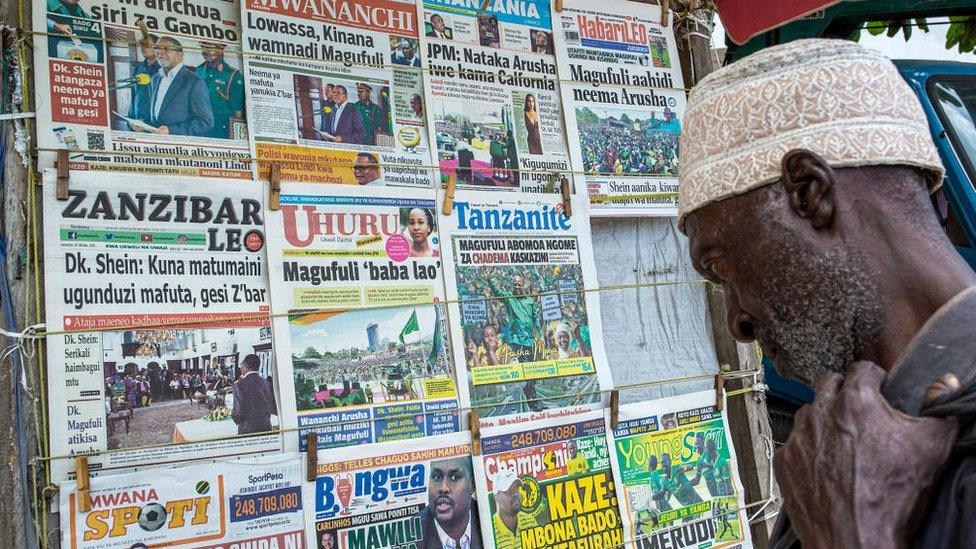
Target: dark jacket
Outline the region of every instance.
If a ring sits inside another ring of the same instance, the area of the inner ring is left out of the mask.
[[[959,436],[954,450],[910,545],[914,547],[932,549],[976,547],[976,336],[976,285],[959,294],[935,313],[912,340],[887,376],[882,393],[892,406],[911,415],[942,416],[958,416],[960,420]],[[961,380],[962,389],[925,409],[921,405],[925,391],[935,378],[950,371]],[[802,546],[790,524],[789,519],[783,511],[770,537],[769,549],[797,549]]]
[[[275,412],[275,402],[269,384],[258,373],[249,373],[238,380],[235,384],[233,390],[233,409],[232,416],[234,421],[238,426],[238,435],[265,432],[272,430],[270,418]]]
[[[162,77],[159,72],[153,75],[150,85],[150,111],[146,122],[156,127],[167,126],[170,134],[177,135],[204,136],[213,128],[214,118],[206,84],[192,69],[183,65],[167,90],[157,116],[152,116],[152,109],[155,104],[160,81]]]
[[[435,519],[428,506],[421,511],[422,539],[418,549],[444,549],[434,523]],[[477,505],[477,501],[472,498],[470,508],[471,534],[471,540],[470,549],[483,549],[479,518]]]
[[[347,101],[344,106],[333,129],[333,123],[334,113],[332,116],[324,117],[322,130],[333,135],[341,137],[341,142],[345,144],[361,144],[364,138],[365,130],[361,115],[355,105]],[[339,108],[333,107],[333,113]]]

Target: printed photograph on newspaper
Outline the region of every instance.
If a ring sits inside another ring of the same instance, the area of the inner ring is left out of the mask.
[[[91,478],[90,493],[91,509],[87,512],[80,511],[76,484],[73,480],[60,484],[61,547],[68,549],[102,549],[162,547],[179,547],[199,549],[258,548],[307,548],[305,541],[302,484],[302,464],[297,453],[236,460],[220,460],[203,464],[184,464],[178,469],[157,469]]]
[[[515,426],[481,429],[482,455],[474,457],[475,475],[479,497],[484,501],[480,516],[486,549],[567,549],[620,547],[623,542],[620,514],[612,475],[602,412],[594,411],[563,417],[556,421],[536,421]]]
[[[482,549],[477,501],[474,497],[474,478],[470,451],[471,439],[467,431],[412,440],[380,443],[354,448],[339,448],[320,455],[315,483],[305,490],[307,546],[312,549],[367,549],[371,548],[430,549],[449,547],[472,549]]]
[[[423,61],[414,2],[405,0],[345,0],[341,2],[288,2],[276,0],[244,0],[243,5],[248,104],[251,118],[251,143],[262,178],[266,178],[272,161],[280,162],[283,181],[381,186],[432,187],[433,181],[424,112]]]
[[[448,320],[443,301],[439,231],[433,198],[415,198],[415,190],[391,188],[359,188],[352,194],[344,186],[284,183],[279,211],[268,211],[270,281],[274,311],[275,348],[280,372],[283,425],[298,432],[286,434],[286,446],[305,450],[308,431],[315,430],[320,449],[456,432],[459,428],[458,398],[449,346]]]
[[[660,25],[660,7],[623,0],[602,0],[598,6],[583,0],[566,0],[563,11],[553,14],[553,25],[566,119],[573,169],[578,172],[577,185],[585,184],[592,203],[591,210],[593,216],[640,215],[675,216],[677,209],[677,178],[679,137],[685,106],[683,83],[673,31]]]
[[[561,176],[571,178],[554,52],[548,0],[487,1],[487,10],[480,11],[481,1],[423,0],[417,7],[424,29],[421,39],[429,73],[423,81],[428,101],[427,120],[430,141],[436,148],[441,185],[455,175],[457,188],[517,192],[552,192],[553,172],[565,172]]]
[[[463,406],[476,409],[484,425],[516,423],[586,411],[598,407],[612,383],[603,347],[598,295],[580,290],[597,287],[585,197],[572,196],[573,216],[564,215],[561,196],[459,191],[454,198],[452,216],[441,215],[445,272],[455,364]]]
[[[705,391],[656,400],[620,405],[617,429],[610,431],[609,409],[606,413],[613,467],[628,547],[643,549],[666,547],[677,549],[706,547],[739,549],[752,547],[742,486],[738,476],[736,458],[725,415],[715,409],[715,391]]]
[[[251,179],[238,3],[219,0],[149,0],[143,3],[124,0],[33,0],[35,65],[38,141],[41,167],[53,167],[57,149],[68,149],[71,169],[116,171],[245,179]]]
[[[45,169],[43,195],[44,213],[46,313],[48,331],[56,332],[47,337],[49,415],[51,455],[60,456],[107,451],[89,458],[92,472],[234,454],[238,455],[281,449],[274,386],[274,367],[266,272],[263,201],[260,185],[228,185],[226,180],[142,175],[135,190],[130,176],[72,171],[68,200],[56,200],[55,171]],[[75,462],[66,456],[52,461],[52,477],[57,481],[67,479]]]

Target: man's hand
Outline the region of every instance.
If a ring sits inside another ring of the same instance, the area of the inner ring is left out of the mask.
[[[164,126],[160,126],[151,132],[160,135],[166,135],[170,133],[169,129],[167,126],[163,125]]]
[[[834,373],[828,374],[819,384],[814,402],[800,409],[789,441],[775,456],[774,467],[792,525],[806,548],[906,547],[934,484],[947,460],[956,438],[957,424],[955,419],[912,417],[892,408],[879,391],[886,372],[872,363],[862,361],[851,364],[846,378]],[[926,395],[926,401],[959,388],[958,380],[950,374],[935,381]]]

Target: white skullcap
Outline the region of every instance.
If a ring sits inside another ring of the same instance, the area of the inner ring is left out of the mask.
[[[765,49],[706,76],[690,93],[680,139],[678,223],[682,230],[686,215],[704,206],[777,181],[781,175],[781,159],[789,150],[801,148],[817,153],[833,167],[881,165],[902,165],[920,167],[928,172],[930,189],[934,191],[941,183],[944,170],[931,137],[924,112],[917,98],[890,60],[879,53],[847,40],[805,39]]]
[[[503,468],[498,470],[493,480],[493,487],[495,493],[508,491],[515,482],[520,481],[517,475],[513,470],[507,468]]]

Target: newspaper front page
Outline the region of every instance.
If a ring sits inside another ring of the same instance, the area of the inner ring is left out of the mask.
[[[454,358],[463,405],[477,410],[486,426],[556,417],[597,408],[612,384],[604,353],[598,295],[580,290],[597,287],[590,243],[589,220],[584,197],[573,196],[573,216],[564,215],[560,195],[513,195],[489,192],[459,191],[455,197],[451,216],[440,216]]]
[[[277,428],[278,416],[270,380],[274,374],[266,269],[263,198],[258,185],[229,185],[220,179],[186,179],[167,176],[142,176],[137,186],[122,175],[72,171],[68,200],[60,201],[55,198],[55,171],[45,170],[43,194],[45,251],[46,325],[54,334],[47,337],[49,418],[51,455],[58,456],[109,451],[89,458],[92,472],[232,454],[236,455],[281,449],[280,435],[266,433]],[[72,459],[54,459],[51,476],[57,481],[66,479],[75,466]]]
[[[482,429],[482,455],[475,458],[475,473],[480,497],[488,501],[481,507],[481,522],[485,547],[489,549],[564,549],[620,547],[623,543],[621,523],[602,413],[594,411],[562,418],[557,421],[536,421],[521,425]]]
[[[554,171],[571,180],[569,154],[567,149],[552,36],[549,0],[488,1],[486,11],[480,11],[481,0],[425,0],[417,4],[424,31],[422,41],[428,72],[424,82],[428,102],[427,117],[430,141],[435,148],[441,184],[456,174],[458,188],[504,191],[553,192],[547,188]]]
[[[60,490],[61,547],[65,549],[106,549],[152,547],[180,547],[198,549],[289,548],[300,549],[305,547],[304,517],[302,487],[302,465],[297,453],[290,453],[242,460],[222,460],[206,464],[184,465],[177,469],[156,469],[91,479],[90,487],[91,509],[87,512],[80,512],[76,482],[61,483]]]
[[[594,216],[677,215],[677,196],[646,196],[677,192],[678,144],[685,103],[682,78],[673,30],[660,25],[660,7],[623,0],[607,0],[596,3],[579,0],[566,0],[563,11],[553,14],[553,27],[566,116],[566,128],[574,171],[583,172],[576,181],[584,183],[593,203],[591,211]],[[628,199],[607,200],[632,195]]]
[[[613,473],[621,503],[627,546],[642,549],[666,547],[677,549],[706,547],[739,549],[752,547],[743,492],[739,479],[735,453],[725,416],[714,407],[715,391],[704,391],[656,400],[623,405],[619,407],[618,428],[610,432],[609,409],[606,414],[612,457]]]
[[[287,445],[298,444],[304,452],[308,430],[316,430],[320,449],[453,432],[459,430],[458,399],[450,352],[446,308],[434,302],[443,300],[439,235],[433,198],[414,198],[416,191],[392,188],[350,188],[342,186],[284,183],[280,211],[268,212],[269,255],[276,350],[280,369],[283,424],[300,432],[286,435]]]
[[[263,178],[267,177],[271,162],[280,162],[284,181],[319,183],[432,187],[433,181],[424,112],[422,73],[423,60],[414,3],[403,0],[345,0],[341,2],[299,2],[244,0],[244,42],[247,53],[247,89],[251,120],[251,143]]]
[[[405,441],[380,443],[358,448],[342,448],[328,452],[319,460],[315,483],[305,491],[306,526],[308,547],[318,549],[367,549],[376,548],[421,549],[446,546],[444,538],[459,548],[481,549],[477,502],[473,497],[474,485],[470,448],[471,440],[468,432],[450,434]]]
[[[56,149],[68,149],[71,169],[113,171],[251,179],[249,157],[238,3],[222,0],[33,0],[36,102],[40,167],[53,167]]]

